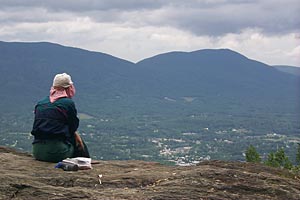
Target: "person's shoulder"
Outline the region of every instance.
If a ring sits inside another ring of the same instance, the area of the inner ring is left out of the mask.
[[[68,111],[72,111],[77,109],[76,108],[74,101],[70,98],[62,98],[58,99],[58,100],[54,102],[55,106],[62,108]]]
[[[66,98],[61,98],[55,101],[56,104],[70,105],[74,105],[74,101],[70,98],[68,98],[64,97]]]

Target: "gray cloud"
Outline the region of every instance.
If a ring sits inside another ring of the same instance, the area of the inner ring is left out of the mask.
[[[2,17],[1,21],[17,20],[24,21],[34,21],[39,22],[53,20],[62,20],[76,16],[88,16],[92,19],[99,22],[126,23],[130,26],[171,26],[188,31],[197,35],[212,35],[216,36],[231,33],[237,33],[246,28],[257,28],[266,33],[274,34],[278,34],[290,32],[299,32],[300,28],[300,19],[299,21],[300,6],[299,2],[295,0],[278,1],[274,0],[203,0],[188,0],[184,1],[180,0],[113,0],[59,0],[61,1],[47,0],[42,1],[36,0],[9,0],[11,1],[0,0],[0,8],[4,14],[5,10],[11,18]],[[25,13],[20,13],[21,9]]]
[[[0,0],[0,40],[9,41],[48,41],[81,48],[108,53],[115,56],[133,61],[137,61],[153,55],[174,50],[187,51],[197,50],[203,48],[230,48],[252,58],[271,64],[287,64],[300,66],[300,47],[299,43],[300,27],[300,5],[297,0],[174,0],[64,0]]]
[[[169,7],[164,7],[161,15],[157,20],[166,25],[170,25],[182,29],[188,30],[198,35],[221,35],[229,33],[239,33],[241,30],[249,28],[257,28],[268,34],[278,34],[290,32],[299,32],[300,28],[300,5],[297,1],[289,0],[279,3],[272,1],[264,0],[266,1],[229,1],[232,3],[227,3],[227,1],[223,1],[223,3],[218,3],[214,2],[210,4],[208,3],[204,4],[200,3],[196,4],[176,4]]]
[[[154,0],[150,1],[144,0],[100,0],[102,1],[96,0],[59,0],[61,1],[55,0],[46,0],[42,1],[38,0],[9,0],[11,1],[4,0],[0,0],[1,8],[24,7],[28,8],[33,7],[38,7],[45,8],[50,10],[59,11],[63,10],[73,12],[83,12],[96,10],[100,11],[107,10],[125,10],[148,9],[154,9],[164,5],[164,1],[160,0]]]

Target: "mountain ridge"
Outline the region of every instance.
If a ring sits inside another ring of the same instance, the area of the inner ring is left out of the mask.
[[[298,76],[300,76],[300,67],[295,66],[281,65],[276,65],[272,66],[274,67],[278,70],[286,73],[291,74]]]
[[[249,59],[247,57],[237,52],[230,49],[225,48],[222,48],[218,49],[203,49],[192,51],[174,51],[158,54],[154,56],[149,57],[141,60],[137,62],[137,64],[143,62],[147,61],[148,60],[154,59],[158,57],[167,57],[171,55],[176,55],[174,56],[181,55],[185,55],[189,56],[197,54],[203,54],[201,53],[207,54],[204,56],[215,54],[216,52],[220,52],[227,53],[227,54],[232,56],[235,55],[238,57],[241,57],[245,59]]]
[[[95,51],[88,50],[77,47],[72,47],[64,45],[58,44],[59,43],[45,42],[8,42],[0,41],[0,45],[3,46],[9,47],[10,48],[14,48],[14,50],[17,50],[13,47],[17,47],[20,48],[19,44],[26,44],[27,48],[30,48],[30,46],[35,48],[46,48],[44,47],[51,48],[60,48],[73,51],[82,51],[88,53],[99,55],[100,55],[113,58],[127,62],[134,64],[133,63],[133,62],[120,58],[114,56],[109,54]],[[41,50],[34,52],[37,53]],[[0,52],[3,54],[6,52]],[[34,49],[36,50],[38,49]]]

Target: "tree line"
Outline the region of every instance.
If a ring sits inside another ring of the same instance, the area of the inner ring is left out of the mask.
[[[297,164],[293,165],[293,164],[285,153],[284,148],[280,148],[276,151],[274,152],[270,152],[267,157],[266,160],[263,161],[260,154],[257,152],[256,148],[252,145],[250,145],[247,149],[245,153],[247,162],[260,163],[262,163],[268,166],[282,168],[299,172],[300,170],[300,143],[298,143],[295,162]]]

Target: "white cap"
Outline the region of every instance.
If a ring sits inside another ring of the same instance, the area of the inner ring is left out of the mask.
[[[57,74],[54,78],[53,83],[53,87],[61,87],[66,88],[70,87],[73,83],[71,79],[71,76],[66,73],[61,73],[63,74]]]

